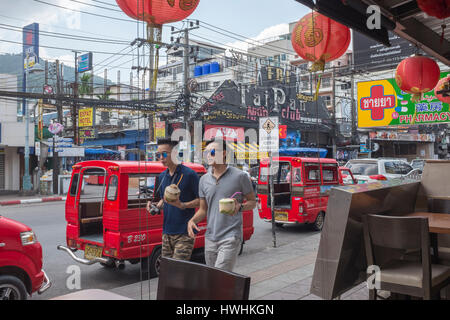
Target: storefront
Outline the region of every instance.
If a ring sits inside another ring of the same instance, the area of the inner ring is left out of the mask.
[[[331,155],[331,119],[323,97],[308,96],[302,93],[295,75],[273,67],[264,67],[259,71],[257,84],[244,86],[229,80],[225,81],[199,110],[197,114],[197,119],[202,119],[204,124],[205,138],[219,137],[244,143],[244,149],[239,152],[249,152],[253,146],[258,146],[259,117],[277,116],[280,120],[280,125],[285,126],[289,137],[280,141],[280,151],[286,154],[304,156]],[[324,150],[317,150],[318,147]]]
[[[376,158],[379,157],[386,157],[403,158],[407,160],[408,162],[414,159],[420,158],[421,159],[435,159],[435,146],[434,148],[435,140],[435,134],[404,133],[401,133],[393,131],[373,131],[368,134],[373,143],[377,143],[380,147],[377,147],[375,152],[372,152],[372,157]]]
[[[85,140],[82,146],[88,148],[90,147],[100,149],[109,149],[114,151],[114,155],[110,154],[98,154],[98,156],[111,156],[118,157],[118,159],[129,160],[138,160],[144,157],[146,147],[145,145],[148,141],[148,129],[142,130],[129,130],[112,133],[99,133],[96,139]],[[143,154],[140,158],[139,154]],[[120,157],[122,153],[123,157]]]

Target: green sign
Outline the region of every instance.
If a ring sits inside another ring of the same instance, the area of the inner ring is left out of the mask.
[[[404,92],[400,89],[394,79],[388,79],[364,82],[359,82],[357,86],[358,90],[358,127],[374,127],[397,126],[425,124],[450,123],[450,113],[449,104],[439,101],[434,94],[434,89],[424,94],[421,101],[415,102],[411,101],[412,95]],[[441,78],[446,77],[450,72],[441,73]]]

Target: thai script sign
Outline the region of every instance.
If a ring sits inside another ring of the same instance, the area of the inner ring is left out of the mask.
[[[411,101],[411,95],[402,91],[398,86],[394,78],[374,81],[362,82],[357,84],[358,96],[358,127],[362,128],[367,127],[402,126],[425,124],[450,123],[450,115],[449,104],[439,101],[434,94],[433,90],[424,94],[422,100],[416,103]],[[441,74],[441,78],[447,76],[448,72]]]

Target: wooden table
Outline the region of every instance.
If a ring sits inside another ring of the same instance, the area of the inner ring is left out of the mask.
[[[433,258],[433,263],[439,263],[438,248],[438,243],[437,234],[450,234],[450,214],[442,213],[418,212],[414,212],[416,213],[407,214],[406,217],[424,217],[428,218],[429,229],[430,235],[430,243],[434,253]]]
[[[441,234],[450,234],[450,214],[440,213],[420,212],[416,212],[414,213],[408,214],[405,216],[412,217],[427,217],[428,219],[430,233]]]

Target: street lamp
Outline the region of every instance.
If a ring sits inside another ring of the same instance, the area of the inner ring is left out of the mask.
[[[26,128],[25,129],[25,139],[24,162],[24,170],[23,183],[22,187],[24,192],[28,192],[32,190],[31,177],[29,173],[29,121],[28,99],[24,99],[25,124]],[[25,75],[25,92],[27,92],[28,82],[28,76],[30,73],[44,71],[42,67],[38,64],[34,65],[33,69],[29,70],[29,55],[28,53],[26,58]]]

